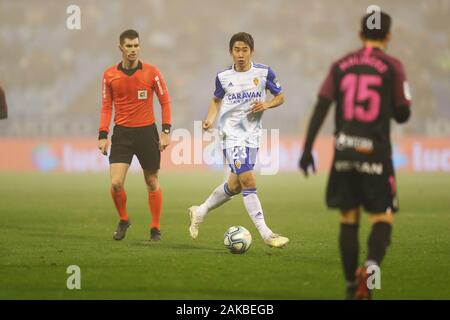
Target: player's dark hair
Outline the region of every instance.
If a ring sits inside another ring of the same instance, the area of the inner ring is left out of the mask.
[[[246,43],[250,48],[252,52],[254,49],[254,42],[253,37],[248,33],[244,32],[240,32],[238,33],[233,35],[230,40],[229,45],[229,49],[231,52],[235,42],[240,41]]]
[[[122,45],[126,38],[127,39],[134,40],[132,39],[138,38],[139,40],[139,36],[138,32],[132,29],[130,29],[123,31],[120,35],[120,45],[121,43]]]
[[[392,22],[390,15],[380,10],[380,27],[378,28],[371,26],[372,22],[368,20],[374,17],[375,12],[369,13],[364,16],[361,21],[361,32],[363,37],[368,40],[385,40],[390,30]],[[368,24],[369,21],[369,26]]]

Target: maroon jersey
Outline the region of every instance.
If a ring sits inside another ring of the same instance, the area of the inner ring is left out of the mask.
[[[380,49],[367,47],[348,54],[333,64],[320,90],[319,95],[336,102],[335,121],[336,149],[336,157],[350,159],[369,156],[379,158],[391,154],[390,131],[390,119],[403,108],[409,108],[411,99],[403,65],[399,60],[387,54]]]

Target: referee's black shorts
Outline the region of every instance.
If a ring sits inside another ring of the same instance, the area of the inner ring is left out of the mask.
[[[152,171],[160,169],[160,162],[161,156],[159,148],[159,135],[155,124],[146,126],[140,127],[124,127],[117,124],[114,128],[112,137],[111,150],[109,160],[110,164],[115,163],[129,163],[130,165],[134,154],[138,159],[143,169]]]
[[[368,213],[381,213],[389,211],[393,213],[398,211],[398,201],[395,180],[395,174],[391,158],[380,161],[358,161],[338,160],[334,159],[328,181],[326,198],[327,206],[331,208],[339,209],[345,211],[363,206]]]

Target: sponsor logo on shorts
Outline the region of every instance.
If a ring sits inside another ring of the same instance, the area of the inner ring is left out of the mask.
[[[341,172],[358,171],[356,172],[365,173],[371,175],[381,175],[383,172],[383,164],[381,163],[375,163],[355,161],[336,161],[334,165],[336,171]]]

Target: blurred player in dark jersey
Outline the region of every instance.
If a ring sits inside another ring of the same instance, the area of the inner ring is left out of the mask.
[[[138,33],[134,30],[126,30],[121,34],[119,47],[122,53],[122,60],[119,64],[109,67],[104,73],[103,81],[102,104],[99,134],[99,150],[107,156],[109,127],[112,116],[112,108],[114,103],[115,115],[114,119],[115,125],[111,141],[111,151],[109,155],[111,183],[111,194],[120,217],[119,223],[113,238],[118,241],[123,239],[130,224],[126,207],[126,196],[124,185],[127,172],[134,155],[137,157],[143,170],[145,180],[148,190],[148,201],[152,216],[152,221],[150,227],[150,240],[161,240],[160,220],[162,205],[162,195],[158,180],[158,171],[160,167],[160,152],[166,148],[170,140],[171,118],[171,105],[165,82],[159,70],[154,66],[144,63],[138,59],[140,46]],[[156,127],[153,106],[153,96],[155,92],[162,108],[162,132],[160,136]]]
[[[6,101],[5,93],[2,87],[0,87],[0,119],[6,119],[8,114],[7,104]]]
[[[394,170],[391,157],[390,124],[392,118],[400,124],[409,120],[411,99],[403,65],[399,60],[385,53],[390,37],[391,19],[388,14],[380,12],[380,28],[370,28],[371,14],[364,16],[361,22],[360,38],[364,44],[362,48],[348,54],[336,61],[331,67],[318,95],[318,100],[310,120],[303,152],[298,165],[307,177],[310,166],[315,171],[314,159],[312,155],[313,142],[321,126],[332,103],[336,102],[335,117],[335,144],[334,157],[327,188],[326,199],[328,207],[340,210],[340,229],[339,244],[346,282],[347,282],[347,299],[371,299],[371,292],[367,286],[367,268],[373,265],[380,266],[391,239],[393,215],[398,209]],[[369,214],[372,227],[368,242],[368,254],[363,265],[358,269],[358,259],[359,247],[358,234],[361,205]]]

